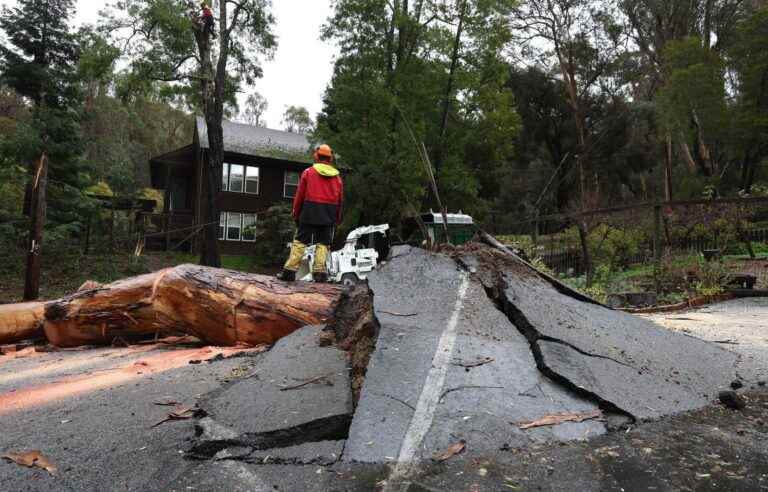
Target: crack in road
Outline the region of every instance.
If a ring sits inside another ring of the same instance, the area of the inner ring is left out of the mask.
[[[249,433],[235,437],[216,439],[202,439],[193,445],[189,453],[191,457],[201,459],[211,459],[219,452],[228,448],[237,447],[250,448],[255,451],[290,447],[308,443],[326,441],[335,441],[347,439],[353,415],[349,413],[320,418],[292,427],[257,433]],[[198,426],[198,436],[203,434],[204,430]]]
[[[619,407],[612,402],[574,383],[564,376],[555,371],[547,365],[539,344],[540,340],[555,343],[559,343],[575,350],[583,355],[606,359],[622,365],[626,365],[609,357],[585,352],[564,341],[543,335],[535,328],[525,316],[507,297],[505,293],[507,288],[506,282],[499,276],[496,280],[496,285],[489,286],[482,282],[486,294],[496,308],[507,317],[513,326],[528,340],[536,365],[540,372],[554,382],[565,388],[594,402],[605,412],[609,412],[629,417],[633,422],[636,420],[635,416]]]

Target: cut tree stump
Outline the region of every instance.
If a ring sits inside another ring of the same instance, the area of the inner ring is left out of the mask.
[[[44,334],[52,344],[61,347],[109,343],[118,336],[126,340],[146,337],[151,334],[183,333],[195,336],[208,343],[220,346],[270,344],[302,326],[322,324],[331,319],[341,299],[343,287],[328,284],[284,283],[271,277],[194,265],[183,265],[123,280],[91,290],[86,290],[47,304],[45,310]]]
[[[182,265],[92,288],[44,304],[35,303],[0,306],[0,340],[6,343],[34,337],[42,319],[45,337],[55,346],[66,347],[112,343],[114,339],[133,340],[179,333],[192,335],[209,344],[221,346],[271,344],[302,326],[330,323],[336,314],[353,310],[359,303],[343,295],[344,287],[337,285],[296,282],[287,284],[272,277],[194,265]],[[359,294],[369,296],[370,292]]]
[[[0,344],[14,343],[23,340],[42,337],[43,331],[44,302],[26,302],[28,303],[8,304],[0,304]]]

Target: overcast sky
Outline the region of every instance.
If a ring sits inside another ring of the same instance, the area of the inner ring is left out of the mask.
[[[269,105],[265,120],[270,128],[281,128],[282,113],[287,105],[299,105],[307,107],[313,118],[321,108],[323,92],[332,75],[333,61],[336,49],[330,45],[319,40],[319,29],[331,13],[330,0],[273,0],[273,12],[276,18],[275,32],[278,37],[278,48],[273,61],[263,62],[264,77],[256,82],[255,89],[267,99]],[[75,20],[76,24],[95,23],[98,19],[98,12],[107,4],[107,0],[77,0],[77,14]],[[15,5],[15,0],[0,0],[0,5]]]

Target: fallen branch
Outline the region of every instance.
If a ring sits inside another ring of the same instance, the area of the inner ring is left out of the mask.
[[[450,393],[453,392],[468,389],[504,389],[504,387],[498,386],[473,386],[460,386],[446,390],[443,392],[438,401],[442,402],[445,396]]]
[[[558,425],[565,422],[574,422],[579,423],[587,420],[598,419],[602,419],[602,413],[599,409],[594,411],[586,413],[567,413],[547,415],[537,420],[526,422],[520,422],[516,424],[522,430],[539,427]]]
[[[394,316],[407,317],[417,316],[419,314],[417,313],[411,313],[405,314],[394,312],[387,311],[383,310],[377,310],[377,312]]]
[[[184,420],[191,419],[194,415],[196,411],[192,408],[186,407],[182,407],[172,412],[168,413],[167,417],[151,426],[152,429],[166,422],[180,420]]]
[[[296,385],[290,386],[281,387],[279,391],[286,391],[296,389],[298,389],[307,385],[324,381],[326,385],[331,386],[334,384],[328,379],[328,375],[322,375],[324,376],[319,376],[308,380]]]
[[[473,362],[466,362],[458,360],[458,359],[451,363],[452,365],[464,367],[464,368],[468,369],[481,366],[495,361],[495,359],[491,357],[485,357]]]

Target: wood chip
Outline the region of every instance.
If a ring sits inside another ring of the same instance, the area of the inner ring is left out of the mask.
[[[463,452],[466,448],[466,441],[462,439],[448,447],[445,451],[434,457],[435,461],[444,461],[449,459],[454,456]]]
[[[517,424],[520,429],[527,429],[539,427],[557,425],[566,422],[582,422],[587,420],[598,419],[602,419],[602,413],[599,409],[594,411],[586,413],[564,413],[547,415],[539,419],[527,422],[520,422]]]
[[[1,456],[2,458],[13,462],[19,465],[44,469],[52,475],[57,474],[57,467],[45,456],[38,450],[31,450],[20,453],[9,452]]]

